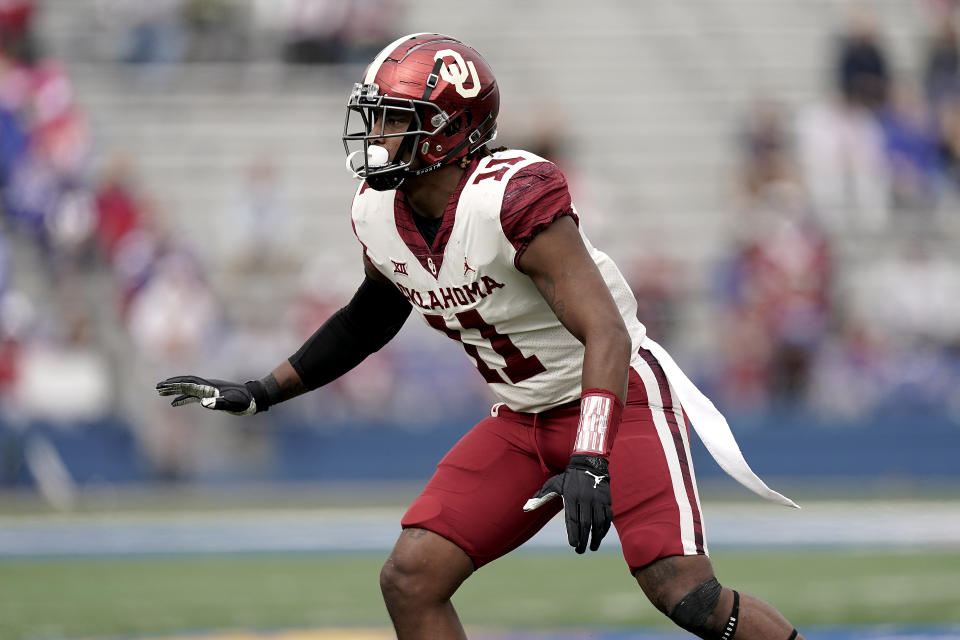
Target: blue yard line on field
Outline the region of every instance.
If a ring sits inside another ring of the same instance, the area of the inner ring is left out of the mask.
[[[95,516],[0,516],[0,558],[79,555],[136,555],[214,553],[340,552],[385,551],[392,547],[400,532],[401,508],[389,509],[326,509],[290,511],[246,510],[210,514],[182,513],[106,514]],[[758,501],[751,503],[704,505],[707,539],[711,548],[821,548],[960,548],[960,500],[900,502],[834,502],[808,503],[801,512]],[[568,548],[562,520],[559,516],[522,547],[528,550],[555,550]],[[620,548],[615,534],[605,539],[604,548],[612,550]]]

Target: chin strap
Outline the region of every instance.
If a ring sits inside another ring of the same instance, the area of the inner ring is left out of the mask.
[[[475,128],[473,132],[452,149],[442,158],[436,162],[423,168],[415,170],[407,170],[412,175],[421,175],[432,171],[453,161],[465,148],[469,151],[471,146],[475,145],[480,142],[489,130],[485,131],[483,130],[493,118],[493,114],[488,114],[486,118]]]

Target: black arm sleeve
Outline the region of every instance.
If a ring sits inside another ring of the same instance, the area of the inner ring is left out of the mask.
[[[412,308],[405,296],[392,285],[366,277],[349,303],[331,316],[288,361],[292,366],[308,389],[312,390],[331,382],[356,366],[372,353],[376,352],[391,340],[400,330]]]

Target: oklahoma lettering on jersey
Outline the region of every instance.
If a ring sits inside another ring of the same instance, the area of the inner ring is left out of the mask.
[[[499,400],[515,411],[538,412],[579,399],[584,346],[564,328],[529,277],[517,269],[517,260],[535,236],[560,216],[569,215],[578,220],[563,175],[555,165],[535,155],[520,150],[508,150],[472,161],[451,198],[432,246],[428,246],[417,229],[402,191],[377,192],[362,185],[355,197],[352,209],[353,229],[364,248],[366,259],[400,290],[431,327],[462,343],[463,348]],[[623,315],[636,354],[646,332],[636,317],[636,302],[622,274],[606,255],[592,247],[584,235],[584,241]]]

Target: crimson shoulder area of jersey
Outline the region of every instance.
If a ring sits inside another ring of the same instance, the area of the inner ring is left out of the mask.
[[[578,225],[579,221],[573,207],[566,179],[561,170],[553,163],[545,161],[533,164],[517,171],[510,179],[505,190],[500,213],[501,226],[505,235],[517,252],[514,259],[514,265],[518,266],[519,259],[534,237],[560,217],[570,215]]]

